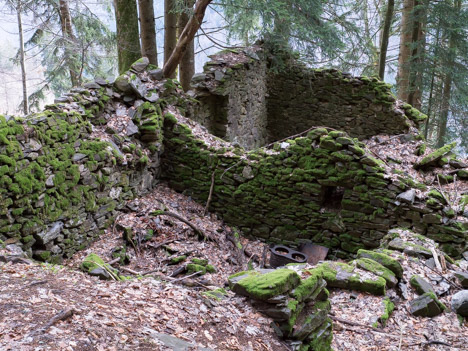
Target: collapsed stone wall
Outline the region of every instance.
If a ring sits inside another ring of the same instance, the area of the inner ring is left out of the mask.
[[[212,60],[205,65],[204,72],[195,76],[192,82],[195,97],[200,102],[194,105],[191,117],[206,127],[210,132],[231,142],[238,142],[247,149],[252,149],[302,132],[314,126],[326,126],[345,131],[351,136],[363,139],[380,134],[406,134],[412,126],[425,119],[425,115],[396,99],[391,91],[391,86],[374,78],[352,76],[334,69],[311,69],[293,60],[286,60],[280,70],[270,69],[268,62],[268,54],[260,46],[241,51],[228,51],[212,56]],[[216,108],[209,102],[221,102],[215,104]]]
[[[76,251],[84,248],[102,232],[112,222],[115,211],[122,208],[127,200],[150,190],[158,182],[160,169],[158,144],[143,144],[133,136],[145,137],[144,123],[155,119],[150,117],[158,114],[155,106],[142,104],[137,108],[131,108],[135,123],[125,128],[126,134],[120,135],[106,124],[109,119],[118,115],[122,118],[130,112],[117,103],[126,96],[112,89],[108,82],[90,83],[87,88],[76,88],[70,93],[56,100],[57,104],[47,107],[44,112],[23,118],[0,117],[0,240],[6,244],[15,245],[36,259],[59,262],[63,256],[69,257]],[[158,135],[161,126],[152,130]],[[113,106],[119,106],[117,112]]]
[[[189,194],[199,201],[206,202],[210,191],[211,177],[214,172],[214,188],[209,209],[219,214],[228,223],[239,227],[242,232],[272,242],[278,242],[294,245],[310,240],[334,249],[337,256],[346,256],[362,248],[376,248],[391,227],[409,228],[440,242],[443,249],[455,257],[467,248],[468,222],[447,215],[440,198],[434,195],[426,198],[408,197],[403,194],[413,191],[422,185],[403,175],[393,180],[385,169],[383,162],[374,158],[362,142],[351,138],[344,132],[321,128],[311,130],[305,136],[274,144],[272,149],[261,148],[248,152],[219,141],[214,144],[192,134],[190,121],[180,122],[171,115],[164,122],[165,150],[163,157],[163,177],[168,180],[171,187]]]
[[[84,247],[106,227],[117,210],[125,206],[125,201],[148,191],[159,181],[161,174],[174,189],[188,193],[204,203],[209,195],[213,175],[214,185],[209,208],[220,215],[228,224],[237,226],[245,233],[272,242],[295,244],[311,240],[334,249],[337,256],[346,256],[362,248],[376,248],[390,227],[406,227],[442,243],[442,248],[455,257],[467,249],[468,221],[447,207],[446,198],[436,191],[429,192],[428,196],[407,195],[422,186],[404,174],[392,177],[392,170],[371,155],[363,143],[343,132],[325,128],[313,128],[300,137],[248,152],[237,144],[228,142],[207,133],[198,123],[184,117],[188,99],[175,81],[161,79],[160,71],[145,71],[147,63],[138,61],[130,72],[121,76],[112,85],[101,80],[67,94],[42,113],[22,119],[0,117],[0,240],[7,244],[14,244],[41,260],[57,261]],[[431,162],[439,159],[427,156]],[[407,134],[414,139],[417,134]]]

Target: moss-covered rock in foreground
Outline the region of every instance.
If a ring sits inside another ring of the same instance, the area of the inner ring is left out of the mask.
[[[386,254],[362,249],[358,251],[358,258],[368,258],[373,260],[379,263],[393,272],[397,278],[402,278],[403,274],[403,269],[400,263],[396,260]]]
[[[300,278],[295,271],[288,269],[278,269],[271,271],[266,270],[262,271],[247,271],[229,277],[229,281],[232,291],[238,294],[260,300],[266,300],[294,289],[300,282]]]
[[[383,278],[370,273],[369,272],[367,277],[361,270],[361,274],[355,271],[355,267],[344,263],[334,262],[324,262],[315,269],[320,270],[323,278],[327,282],[327,286],[331,287],[355,290],[365,292],[376,295],[384,295],[386,291],[386,280]]]

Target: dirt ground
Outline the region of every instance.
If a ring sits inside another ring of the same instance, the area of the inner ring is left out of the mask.
[[[224,287],[230,274],[268,262],[264,254],[266,247],[262,242],[241,238],[244,253],[230,241],[234,231],[212,214],[205,215],[203,206],[161,184],[150,194],[128,204],[127,211],[119,216],[116,223],[89,248],[76,254],[61,265],[37,263],[0,263],[0,350],[243,350],[291,350],[288,346],[275,335],[270,325],[271,319],[255,311],[246,298],[237,296],[228,291],[218,299],[207,296],[206,292]],[[399,298],[394,291],[389,291],[390,297],[396,299],[396,309],[384,328],[373,328],[372,324],[383,311],[383,298],[335,288],[330,295],[332,306],[331,316],[334,321],[334,350],[468,350],[468,322],[461,323],[453,312],[447,312],[434,318],[412,317],[408,311],[408,300]],[[79,271],[79,265],[88,253],[98,253],[106,261],[111,261],[113,248],[123,245],[121,227],[131,227],[136,238],[140,238],[151,229],[154,235],[146,242],[134,241],[134,247],[129,249],[130,263],[120,272],[133,278],[125,281],[103,281]],[[200,277],[181,275],[170,277],[183,263],[171,265],[171,258],[187,255],[187,262],[194,258],[205,258],[216,268],[216,273],[208,273]],[[435,273],[423,267],[414,259],[404,256],[405,280],[417,273],[432,281],[440,280]],[[196,235],[190,227],[172,217],[150,215],[154,210],[166,210],[182,216],[213,240],[206,240]],[[451,288],[440,298],[449,307],[450,297],[455,290]],[[131,273],[153,271],[143,278]],[[449,279],[453,271],[449,270],[443,274]],[[167,346],[173,341],[177,346]],[[0,255],[7,253],[0,249]],[[178,338],[169,340],[170,336]]]

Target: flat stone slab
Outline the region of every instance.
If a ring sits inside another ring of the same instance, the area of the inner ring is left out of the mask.
[[[275,270],[265,270],[241,272],[229,277],[229,281],[232,291],[240,295],[247,296],[259,300],[267,300],[279,295],[281,295],[295,288],[300,282],[300,277],[296,272],[290,269],[277,269]]]
[[[425,293],[427,294],[422,295],[410,302],[410,311],[414,316],[429,317],[433,317],[439,315],[444,311],[440,307],[438,303],[430,293]]]
[[[397,278],[402,278],[403,274],[403,269],[400,263],[395,259],[385,254],[377,252],[367,250],[359,249],[357,257],[360,258],[368,258],[373,260],[379,263],[393,272]]]
[[[432,286],[424,279],[418,275],[414,275],[410,280],[411,285],[416,291],[419,295],[422,295],[429,292],[435,294],[435,292]]]

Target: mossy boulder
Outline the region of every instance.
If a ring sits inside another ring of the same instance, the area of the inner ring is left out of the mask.
[[[357,256],[359,258],[368,258],[373,260],[379,263],[393,272],[397,278],[402,278],[403,274],[403,269],[400,263],[395,259],[383,253],[382,253],[362,249],[358,251]]]
[[[254,271],[247,271],[238,273],[229,277],[229,283],[232,291],[238,294],[251,297],[258,300],[267,300],[279,295],[283,294],[297,287],[300,283],[300,276],[293,270],[284,268],[284,269]]]
[[[418,275],[413,275],[410,280],[410,284],[416,291],[419,295],[422,295],[429,292],[435,294],[435,292],[431,285],[424,279]]]
[[[410,302],[410,311],[413,315],[417,316],[426,317],[433,317],[439,315],[447,308],[437,299],[436,295],[430,292],[427,292]]]
[[[395,287],[398,282],[398,280],[393,272],[379,263],[369,258],[360,258],[353,261],[356,266],[367,271],[371,272],[376,275],[385,279],[387,288],[391,288]]]
[[[91,275],[100,277],[100,279],[109,280],[113,278],[117,280],[120,280],[117,270],[111,267],[109,264],[105,263],[103,259],[99,256],[97,254],[91,253],[84,259],[80,266],[80,269],[86,272]]]
[[[355,267],[344,263],[334,262],[324,262],[315,269],[320,269],[323,279],[327,282],[327,286],[331,287],[354,290],[365,292],[376,295],[384,295],[386,291],[386,282],[384,278],[375,275],[371,273],[361,274],[355,271]]]
[[[457,143],[453,142],[454,143],[448,144],[438,149],[424,157],[418,162],[413,166],[417,169],[424,169],[437,166],[439,161],[446,155],[452,151],[455,147]]]

